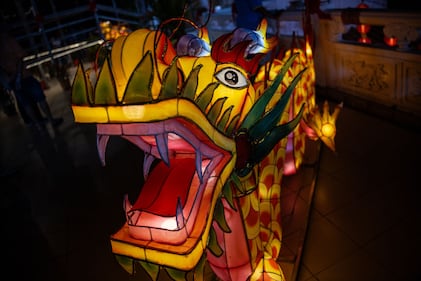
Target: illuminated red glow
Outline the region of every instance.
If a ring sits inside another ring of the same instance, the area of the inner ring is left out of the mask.
[[[397,46],[397,38],[393,36],[391,37],[384,36],[386,37],[384,37],[384,41],[388,46],[392,47]]]
[[[366,37],[362,37],[358,39],[358,42],[366,44],[371,44],[372,42],[370,38]]]
[[[366,44],[370,44],[372,42],[370,38],[367,35],[367,34],[370,30],[370,25],[364,24],[359,24],[361,25],[357,25],[357,30],[360,34],[361,36],[358,40],[358,42]]]
[[[361,25],[357,25],[357,31],[361,34],[367,34],[370,30],[370,25],[364,24],[359,24]]]

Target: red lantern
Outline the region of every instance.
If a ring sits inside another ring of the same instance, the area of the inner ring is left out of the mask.
[[[384,36],[384,41],[388,46],[392,47],[397,46],[397,38],[393,36],[391,37]]]
[[[367,35],[370,29],[370,25],[366,24],[361,24],[357,25],[357,30],[360,34],[361,36],[358,40],[359,43],[367,44],[371,44],[371,40]],[[364,3],[364,0],[362,0],[360,4],[357,5],[357,8],[360,9],[364,9],[368,8],[368,5]]]
[[[368,33],[370,29],[370,25],[364,24],[359,24],[361,25],[357,25],[357,31],[361,34],[366,34]]]
[[[371,42],[371,39],[367,36],[367,32],[368,33],[370,29],[370,25],[364,24],[359,24],[361,25],[357,25],[357,30],[360,34],[361,36],[358,40],[359,43],[368,44],[372,43]]]
[[[369,8],[369,6],[368,5],[363,2],[365,1],[360,1],[362,2],[357,5],[357,8],[362,9]]]

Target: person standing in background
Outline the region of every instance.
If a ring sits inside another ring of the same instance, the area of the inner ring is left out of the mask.
[[[208,0],[201,0],[196,2],[198,2],[197,6],[198,5],[195,12],[195,22],[200,26],[204,25],[206,22],[206,17],[205,19],[206,13],[210,13],[212,11],[209,11],[210,4]]]
[[[63,122],[63,118],[54,118],[52,114],[43,89],[41,84],[33,75],[29,70],[24,67],[22,59],[25,55],[25,52],[18,42],[3,29],[0,32],[0,38],[1,42],[0,47],[0,67],[4,72],[7,78],[8,79],[1,79],[9,83],[3,83],[5,88],[13,91],[20,114],[25,123],[29,125],[33,125],[38,128],[40,127],[43,120],[42,112],[48,121],[54,126],[58,126]]]
[[[263,5],[261,0],[234,0],[232,6],[232,10],[234,21],[239,28],[244,28],[252,30],[256,30],[260,23],[263,18],[276,18],[277,16],[269,12]]]

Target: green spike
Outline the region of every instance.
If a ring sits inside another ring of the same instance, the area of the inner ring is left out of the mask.
[[[136,261],[147,273],[151,278],[154,281],[156,281],[158,277],[160,267],[156,264],[144,261],[137,260],[139,261]]]
[[[86,88],[87,90],[87,96],[89,104],[92,105],[94,104],[94,90],[91,82],[88,76],[88,74],[85,74],[85,80],[87,84]]]
[[[165,268],[165,269],[169,276],[175,281],[183,281],[187,280],[186,277],[187,273],[184,271],[179,270],[172,268],[167,268],[169,267]]]
[[[261,139],[265,134],[278,124],[282,113],[284,111],[285,107],[290,99],[291,95],[300,79],[306,69],[304,69],[296,76],[295,76],[293,80],[285,92],[272,110],[268,112],[265,116],[258,121],[250,128],[249,135],[253,141],[254,140]]]
[[[150,51],[148,51],[136,67],[134,71],[131,75],[124,93],[123,102],[125,104],[133,104],[151,101],[152,97],[151,89],[153,80],[153,63],[152,56]]]
[[[280,125],[276,127],[267,134],[264,139],[255,146],[251,161],[253,163],[259,163],[273,148],[281,139],[289,135],[293,131],[300,121],[304,110],[304,104],[300,110],[300,111],[295,118],[287,123]]]
[[[134,268],[134,264],[133,259],[125,256],[114,254],[116,255],[114,255],[117,261],[129,274],[133,275],[135,272]]]
[[[212,124],[215,124],[217,120],[217,119],[220,114],[222,110],[223,105],[225,102],[227,98],[228,97],[224,97],[216,100],[214,104],[213,103],[207,115],[209,120]]]
[[[79,64],[73,81],[72,90],[71,96],[72,104],[77,105],[88,105],[89,103],[88,96],[89,91],[88,89],[90,82],[87,81],[83,67],[81,64]]]
[[[202,67],[202,65],[197,65],[190,73],[183,87],[181,95],[184,97],[189,99],[193,101],[194,99],[197,88],[198,82],[198,76],[199,72]]]
[[[228,225],[225,217],[224,208],[221,199],[221,197],[217,202],[215,206],[214,217],[215,221],[217,222],[219,226],[224,232],[229,233],[231,232],[231,230]]]
[[[160,94],[159,95],[159,99],[164,99],[173,98],[177,96],[178,92],[178,86],[179,76],[176,59],[174,59],[169,67],[165,71],[163,80]]]
[[[283,66],[271,85],[267,88],[260,98],[255,103],[241,124],[240,129],[248,129],[255,124],[258,119],[260,119],[264,112],[267,105],[273,96],[283,79],[285,74],[288,70],[292,64],[294,60],[299,54],[295,54],[291,56]]]
[[[200,259],[198,263],[195,267],[193,271],[193,280],[198,281],[205,281],[205,272],[206,258],[206,254],[203,254]]]
[[[280,125],[276,127],[267,134],[262,141],[258,142],[254,147],[254,152],[246,167],[236,171],[237,174],[242,177],[247,175],[252,169],[255,164],[260,162],[263,158],[267,156],[268,154],[278,142],[292,132],[298,124],[301,119],[304,109],[304,104],[300,110],[300,111],[294,119],[289,122],[285,124]]]
[[[213,227],[211,227],[209,233],[209,238],[208,242],[207,247],[211,252],[214,256],[219,257],[223,254],[223,250],[222,249],[218,243],[215,231]]]
[[[195,102],[204,113],[205,111],[205,110],[211,101],[215,90],[218,86],[219,84],[218,82],[214,82],[214,83],[209,84],[199,95],[196,99]]]
[[[246,193],[245,192],[245,191],[242,184],[240,179],[236,173],[232,174],[231,178],[232,182],[238,191],[242,194]]]
[[[240,119],[240,115],[239,114],[235,116],[234,116],[230,122],[228,126],[226,131],[226,135],[231,136],[234,131],[235,128],[237,124],[239,119]]]
[[[110,67],[109,59],[107,58],[101,69],[95,88],[94,104],[99,105],[117,105],[117,93],[115,85],[114,80]]]
[[[233,210],[236,210],[233,200],[233,194],[231,186],[231,181],[229,180],[227,181],[226,181],[223,187],[222,192],[223,196]]]
[[[217,128],[222,132],[224,132],[225,128],[226,125],[228,121],[231,114],[232,110],[234,106],[231,106],[225,110],[220,120],[217,125]]]

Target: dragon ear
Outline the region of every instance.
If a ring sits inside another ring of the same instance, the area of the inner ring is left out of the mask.
[[[263,115],[267,105],[275,93],[277,89],[281,83],[285,75],[295,59],[299,54],[293,54],[282,67],[280,71],[275,78],[273,82],[265,91],[262,95],[253,106],[243,121],[239,129],[242,130],[249,130]]]
[[[259,143],[265,136],[267,132],[272,130],[278,123],[285,108],[289,101],[291,96],[294,91],[295,87],[301,78],[306,69],[304,69],[295,77],[282,96],[277,102],[273,109],[272,109],[267,113],[250,128],[249,134],[253,142]]]
[[[294,119],[284,124],[278,125],[280,118],[286,107],[298,82],[306,69],[302,70],[293,80],[272,109],[265,113],[266,107],[268,103],[271,99],[282,81],[285,74],[293,62],[296,54],[289,59],[275,78],[273,82],[253,106],[241,125],[235,137],[236,145],[239,151],[239,155],[237,160],[236,171],[239,176],[244,176],[248,174],[255,164],[263,160],[278,142],[292,132],[299,123],[303,114],[304,106],[301,107],[300,111]]]
[[[253,168],[255,164],[261,162],[270,152],[279,141],[290,134],[300,122],[304,109],[304,104],[295,118],[287,123],[280,125],[275,127],[267,133],[265,137],[258,143],[249,143],[249,158],[243,162],[243,166],[237,165],[236,168],[236,172],[238,176],[243,177],[250,173]]]

